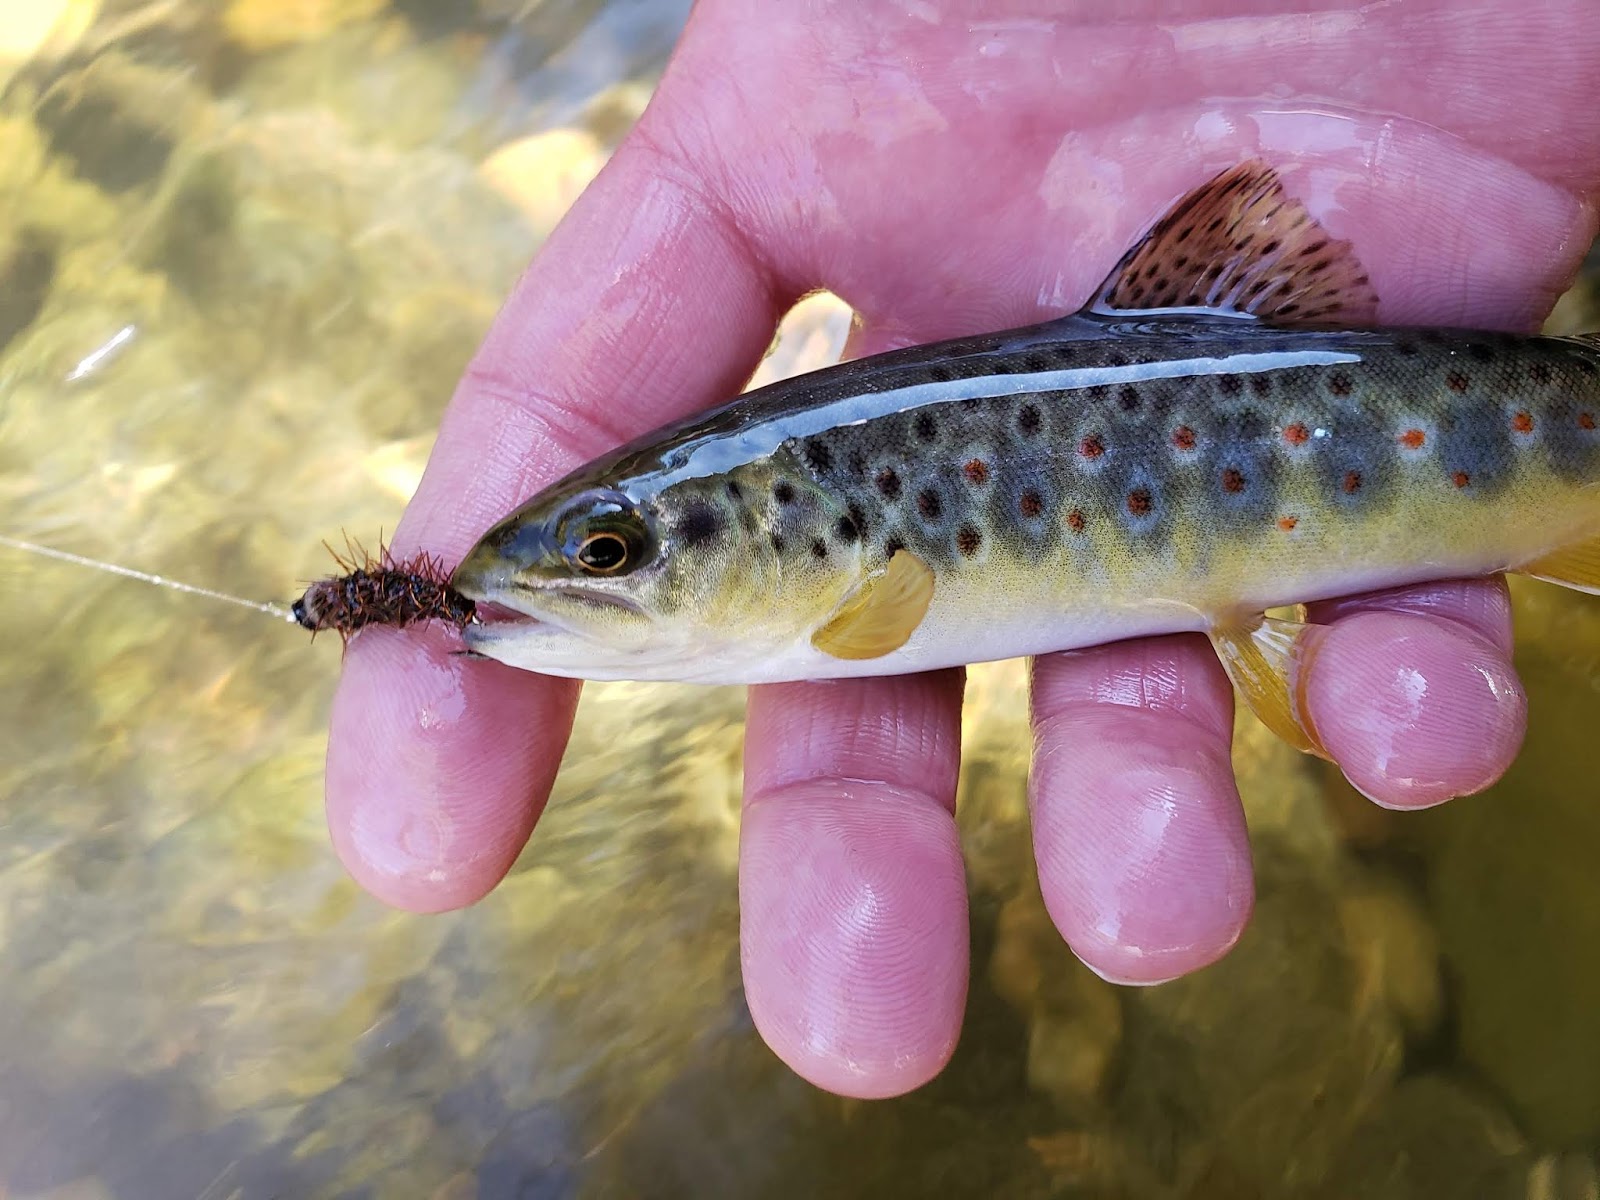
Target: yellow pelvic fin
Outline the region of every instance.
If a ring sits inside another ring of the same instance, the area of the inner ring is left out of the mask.
[[[1518,573],[1592,594],[1600,594],[1600,536],[1554,552],[1517,568]]]
[[[1325,758],[1331,757],[1322,745],[1306,711],[1303,693],[1304,661],[1297,653],[1297,644],[1309,626],[1295,621],[1264,617],[1254,624],[1236,623],[1212,627],[1209,635],[1222,663],[1239,693],[1259,720],[1282,739],[1300,750]]]
[[[1205,308],[1231,314],[1253,316],[1276,325],[1306,327],[1364,327],[1374,323],[1379,301],[1349,242],[1334,239],[1300,202],[1288,195],[1276,170],[1255,158],[1234,167],[1194,189],[1153,226],[1116,266],[1085,310],[1101,314],[1176,308]]]
[[[933,595],[934,577],[930,568],[911,552],[902,549],[895,552],[884,571],[867,579],[812,636],[812,645],[835,658],[859,660],[881,657],[903,646],[925,616]]]

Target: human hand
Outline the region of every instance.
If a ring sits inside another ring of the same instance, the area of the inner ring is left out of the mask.
[[[1600,149],[1591,85],[1600,75],[1600,33],[1579,1],[1324,6],[1316,14],[1092,23],[1097,7],[959,0],[863,5],[854,0],[701,0],[652,106],[522,279],[452,401],[426,476],[395,538],[398,554],[425,548],[454,563],[486,528],[545,483],[633,435],[736,394],[759,360],[784,309],[809,288],[830,287],[863,316],[850,353],[1032,323],[1077,307],[1149,222],[1192,185],[1257,154],[1284,169],[1286,184],[1365,264],[1382,300],[1381,321],[1528,329],[1546,311],[1592,238]],[[860,1097],[899,1094],[935,1075],[955,1047],[967,984],[966,894],[953,810],[959,755],[960,673],[751,689],[740,878],[745,989],[758,1029],[783,1060],[819,1086]],[[1156,983],[1213,962],[1237,940],[1253,903],[1249,850],[1229,756],[1233,692],[1203,637],[1169,637],[1043,657],[1034,664],[1032,809],[1041,891],[1072,950],[1109,980]],[[550,791],[577,694],[571,683],[451,655],[456,643],[437,631],[372,629],[351,644],[335,706],[328,761],[329,822],[340,856],[371,892],[406,909],[439,910],[475,902],[499,881],[526,841]],[[1382,805],[1412,809],[1482,789],[1502,774],[1522,741],[1525,704],[1512,668],[1508,594],[1492,580],[1411,588],[1317,605],[1306,702],[1321,737],[1353,784]]]

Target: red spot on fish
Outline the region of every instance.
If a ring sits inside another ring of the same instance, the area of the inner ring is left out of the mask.
[[[1426,435],[1421,429],[1410,429],[1403,432],[1398,439],[1401,445],[1408,449],[1419,449],[1426,443]]]
[[[984,484],[989,479],[989,471],[987,465],[980,459],[975,458],[966,463],[963,469],[963,473],[968,481],[976,485]]]
[[[1144,488],[1136,488],[1129,493],[1127,499],[1127,508],[1130,514],[1136,517],[1143,517],[1149,515],[1152,510],[1153,502],[1150,492]]]
[[[1283,516],[1278,519],[1277,524],[1279,529],[1285,532],[1289,532],[1295,529],[1298,523],[1298,518],[1294,516]]]
[[[1533,417],[1527,411],[1519,411],[1513,415],[1512,424],[1514,431],[1520,434],[1532,434],[1534,427]]]
[[[1246,486],[1246,480],[1242,472],[1235,468],[1229,467],[1222,472],[1222,486],[1225,491],[1232,494],[1237,494],[1243,492]]]
[[[1458,470],[1453,473],[1451,477],[1453,485],[1457,488],[1465,488],[1470,482],[1470,476],[1467,472]]]
[[[1106,452],[1102,439],[1096,434],[1090,434],[1080,441],[1079,451],[1080,455],[1086,458],[1093,459],[1100,457]]]
[[[961,554],[966,557],[971,557],[976,554],[982,543],[981,534],[976,527],[970,524],[966,524],[961,527],[957,535],[957,545]]]
[[[1070,529],[1075,533],[1082,533],[1086,526],[1086,519],[1081,510],[1074,508],[1067,514],[1066,521]]]
[[[1286,427],[1283,432],[1283,439],[1292,446],[1302,446],[1310,439],[1310,433],[1304,424],[1295,423]]]
[[[1195,431],[1191,428],[1185,425],[1180,427],[1172,434],[1172,443],[1178,449],[1184,451],[1191,451],[1195,449],[1197,442]]]
[[[1588,412],[1584,412],[1579,414],[1577,421],[1580,428],[1591,431],[1596,428],[1596,419],[1593,413]]]
[[[1347,494],[1353,494],[1359,491],[1363,482],[1361,473],[1352,469],[1345,474],[1342,485],[1343,491]]]
[[[1023,516],[1029,518],[1036,518],[1043,512],[1043,502],[1038,493],[1033,491],[1026,491],[1020,496],[1019,508]]]

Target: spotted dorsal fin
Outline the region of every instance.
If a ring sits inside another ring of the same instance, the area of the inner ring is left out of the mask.
[[[1370,326],[1376,318],[1377,296],[1348,242],[1332,238],[1299,201],[1288,196],[1276,171],[1258,159],[1236,166],[1189,193],[1127,253],[1085,309],[1105,316],[1157,309],[1209,309],[1283,325],[1350,328]]]

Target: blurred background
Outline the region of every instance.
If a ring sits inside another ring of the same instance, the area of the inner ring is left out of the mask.
[[[323,828],[321,760],[339,648],[251,613],[0,549],[0,1198],[772,1196],[1600,1198],[1600,815],[1591,740],[1600,721],[1600,603],[1547,586],[1514,584],[1532,730],[1518,766],[1491,794],[1409,817],[1381,812],[1241,716],[1237,755],[1260,881],[1255,923],[1226,962],[1161,989],[1112,989],[1076,964],[1043,914],[1027,841],[1024,673],[1016,662],[972,671],[960,811],[973,897],[973,981],[963,1041],[948,1072],[911,1097],[871,1105],[824,1095],[787,1073],[755,1036],[740,994],[735,883],[742,693],[655,685],[591,685],[552,805],[506,885],[468,912],[419,918],[383,909],[343,877]],[[330,566],[319,541],[391,528],[419,477],[443,403],[514,277],[644,106],[689,6],[678,0],[0,0],[0,532],[279,603]],[[826,295],[794,311],[760,379],[817,367],[838,355],[850,314]],[[1600,265],[1595,256],[1551,328],[1600,328]]]

